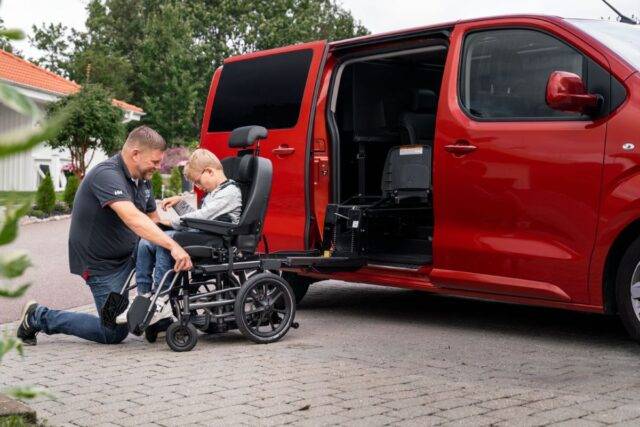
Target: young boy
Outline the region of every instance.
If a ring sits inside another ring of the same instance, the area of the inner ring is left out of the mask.
[[[221,163],[213,153],[205,149],[197,149],[190,157],[185,167],[184,172],[186,178],[193,182],[195,186],[207,193],[203,200],[201,208],[184,214],[179,218],[191,218],[211,220],[217,219],[237,223],[240,217],[242,206],[241,188],[233,181],[226,178]],[[159,285],[166,272],[172,270],[174,263],[169,251],[142,238],[138,245],[136,264],[136,280],[138,295],[149,296],[152,292],[153,288]],[[158,307],[150,324],[172,316],[171,308],[166,302],[168,298],[158,299]],[[181,202],[182,198],[178,195],[163,200],[160,207],[165,211]],[[180,224],[180,219],[170,221],[163,221],[163,225],[172,227],[176,230],[189,230]],[[118,316],[117,323],[126,323],[126,312]],[[165,286],[169,284],[174,274],[169,274]],[[171,236],[175,231],[167,231]]]

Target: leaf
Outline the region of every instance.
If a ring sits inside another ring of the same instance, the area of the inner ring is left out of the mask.
[[[24,129],[13,132],[0,135],[0,158],[15,153],[25,151],[46,141],[54,137],[68,118],[68,112],[63,110],[60,114],[47,121],[41,126],[37,128],[32,128]]]
[[[25,251],[15,251],[0,256],[0,275],[10,279],[21,276],[27,268],[32,265]]]
[[[51,398],[55,400],[55,397],[50,393],[40,389],[29,387],[16,387],[5,390],[4,393],[15,398],[24,400],[31,399],[41,396],[45,396]]]
[[[4,355],[10,351],[14,349],[22,356],[23,354],[23,346],[22,341],[17,338],[7,335],[5,332],[2,339],[0,339],[0,362]]]
[[[12,290],[5,288],[0,288],[0,297],[9,298],[18,298],[24,295],[26,291],[30,286],[31,285],[27,283],[20,286],[16,289]]]
[[[5,245],[13,241],[17,237],[18,227],[18,222],[20,218],[26,214],[30,208],[30,202],[24,204],[20,207],[16,209],[10,210],[7,206],[7,211],[5,215],[5,219],[0,230],[0,245]]]
[[[3,83],[0,83],[0,103],[4,104],[13,110],[19,113],[30,117],[37,118],[42,116],[41,112],[33,101],[19,92],[15,89]]]
[[[16,29],[0,29],[0,37],[2,37],[11,40],[21,40],[25,38],[25,34],[22,30]]]

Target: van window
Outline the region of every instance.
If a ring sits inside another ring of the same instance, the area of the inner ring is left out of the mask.
[[[545,97],[548,78],[553,71],[568,71],[583,77],[587,62],[582,54],[554,37],[538,31],[522,29],[505,29],[470,33],[465,40],[461,67],[460,98],[463,107],[470,115],[479,119],[516,120],[564,119],[581,118],[581,113],[555,111],[547,106]]]
[[[233,62],[224,65],[216,93],[208,127],[208,132],[230,131],[238,127],[249,125],[259,125],[271,129],[290,128],[296,125],[312,57],[312,49],[296,51]]]

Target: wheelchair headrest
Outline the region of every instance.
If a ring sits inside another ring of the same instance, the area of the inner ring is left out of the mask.
[[[245,148],[249,147],[259,140],[267,138],[268,130],[261,126],[245,126],[234,129],[229,136],[228,144],[230,148]]]

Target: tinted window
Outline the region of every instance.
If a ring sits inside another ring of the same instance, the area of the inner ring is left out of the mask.
[[[466,110],[473,116],[484,119],[517,119],[580,118],[580,114],[553,110],[547,106],[545,98],[547,81],[552,71],[568,71],[583,77],[586,64],[585,58],[577,51],[555,38],[543,33],[531,30],[510,29],[471,33],[465,40],[461,76],[461,101]]]
[[[234,62],[224,65],[218,86],[208,128],[209,132],[220,131],[229,131],[241,126],[258,125],[273,129],[294,127],[297,122],[308,73],[312,57],[312,50],[299,51],[268,56]]]

